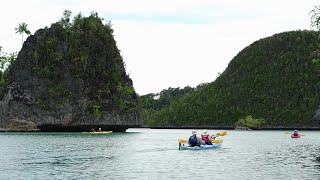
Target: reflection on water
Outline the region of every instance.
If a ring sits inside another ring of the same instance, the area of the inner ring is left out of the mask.
[[[297,179],[320,179],[320,132],[312,131],[304,131],[305,136],[299,139],[291,139],[289,134],[279,131],[228,131],[228,135],[222,138],[224,142],[220,149],[197,151],[178,151],[178,138],[188,138],[192,130],[162,130],[140,129],[129,129],[127,133],[114,133],[107,135],[82,135],[78,133],[0,133],[0,159],[1,179],[95,179],[99,178],[108,179]],[[210,130],[209,133],[217,133],[223,130]]]

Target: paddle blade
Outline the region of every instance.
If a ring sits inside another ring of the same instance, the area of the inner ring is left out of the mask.
[[[225,131],[223,132],[222,132],[221,136],[223,136],[227,135],[227,132]]]
[[[219,144],[221,144],[223,141],[224,140],[216,139],[212,141],[212,143]]]
[[[221,132],[220,132],[215,135],[217,136],[223,136],[227,135],[227,132],[225,131]]]
[[[185,144],[189,142],[185,139],[178,139],[178,142],[182,144]]]

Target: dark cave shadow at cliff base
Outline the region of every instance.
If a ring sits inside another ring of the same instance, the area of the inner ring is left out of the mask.
[[[152,126],[146,128],[155,129],[209,129],[226,130],[234,130],[237,128],[233,127],[213,127],[199,126],[189,127],[191,126],[183,127],[162,127],[158,126],[158,127],[155,126],[151,127]],[[318,127],[265,127],[257,129],[250,129],[253,130],[257,131],[262,130],[303,130],[318,131],[320,130],[320,126]]]
[[[93,128],[97,131],[100,127],[102,131],[125,132],[129,128],[137,128],[140,126],[126,126],[114,125],[116,126],[108,125],[90,125],[72,126],[53,125],[42,125],[37,127],[40,129],[40,132],[88,132]]]

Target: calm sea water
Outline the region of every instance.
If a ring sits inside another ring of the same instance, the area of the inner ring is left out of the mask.
[[[299,139],[291,139],[287,131],[227,131],[228,135],[222,138],[224,142],[220,149],[216,149],[196,151],[179,151],[177,139],[186,138],[191,134],[191,130],[163,130],[141,129],[128,129],[126,133],[113,133],[109,135],[83,135],[79,133],[0,133],[0,179],[105,179],[320,179],[320,131],[300,131],[306,135]],[[209,133],[223,132],[221,130],[209,130]]]

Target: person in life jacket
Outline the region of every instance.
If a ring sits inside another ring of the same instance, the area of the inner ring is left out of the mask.
[[[192,134],[189,139],[188,142],[189,145],[193,147],[196,146],[200,146],[201,142],[200,143],[200,139],[197,135],[196,131],[194,130],[193,129]]]
[[[293,136],[299,136],[299,134],[297,130],[296,129],[292,135]]]
[[[203,132],[203,134],[201,134],[201,138],[205,143],[206,144],[211,145],[212,144],[212,140],[213,140],[211,136],[207,131],[207,130],[206,128]]]

